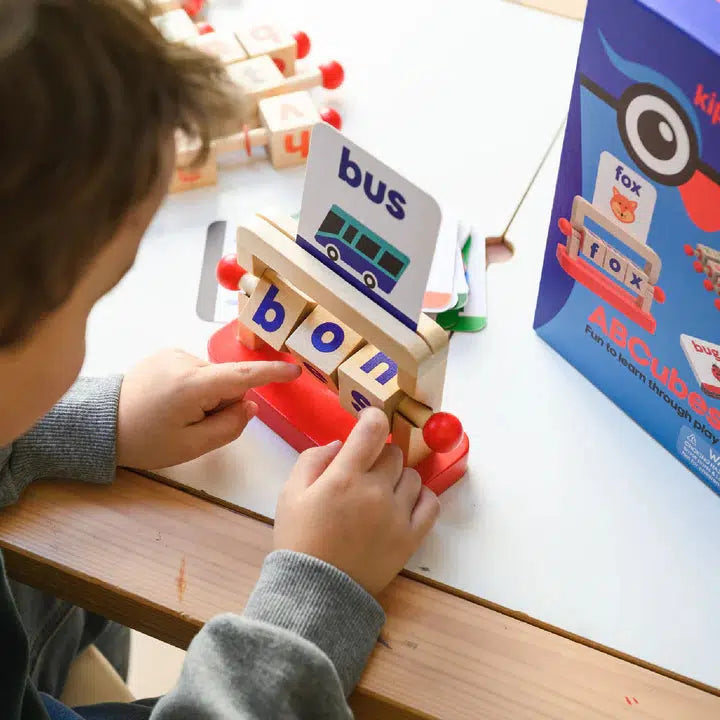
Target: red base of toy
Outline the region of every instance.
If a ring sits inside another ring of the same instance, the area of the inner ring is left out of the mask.
[[[649,313],[644,311],[637,305],[635,296],[618,286],[615,282],[585,261],[580,257],[571,257],[568,253],[566,245],[559,243],[556,251],[557,259],[565,272],[607,302],[613,307],[631,320],[653,335],[656,328],[656,319]]]
[[[335,394],[321,385],[319,381],[304,371],[298,379],[290,383],[268,385],[251,390],[246,395],[246,399],[256,402],[259,409],[258,418],[299,452],[337,440],[345,441],[356,423],[356,418],[341,407]],[[447,453],[433,453],[418,464],[416,469],[425,485],[438,495],[463,477],[467,467],[469,450],[469,438],[464,434],[458,447]],[[276,351],[268,346],[258,350],[250,350],[237,339],[237,321],[233,321],[214,333],[208,344],[208,355],[211,362],[228,362],[270,360],[296,361],[292,355]]]

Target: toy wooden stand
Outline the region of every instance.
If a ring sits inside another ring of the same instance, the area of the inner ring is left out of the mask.
[[[567,245],[558,244],[556,251],[557,259],[565,272],[641,327],[651,333],[655,332],[656,322],[650,311],[653,300],[663,304],[666,296],[657,283],[661,267],[661,260],[652,249],[637,240],[615,222],[606,217],[581,196],[575,196],[571,219],[559,218],[558,225],[561,231],[567,238]],[[587,216],[646,261],[642,271],[626,257],[609,246],[595,233],[584,225]],[[600,269],[580,257],[580,252],[607,271],[608,275],[603,274]],[[620,282],[636,294],[620,286]]]
[[[469,441],[458,419],[448,413],[432,411],[441,402],[448,345],[448,334],[426,316],[422,316],[417,333],[399,324],[395,332],[387,332],[379,318],[380,309],[365,297],[348,299],[344,281],[294,242],[298,225],[290,218],[276,214],[257,217],[238,229],[238,254],[223,258],[218,267],[218,279],[225,288],[248,292],[239,294],[240,317],[214,334],[208,343],[208,353],[212,362],[275,360],[301,363],[304,373],[293,383],[270,385],[250,391],[246,396],[259,404],[259,418],[298,451],[347,438],[361,409],[371,404],[385,410],[392,426],[391,441],[401,447],[407,464],[417,470],[425,484],[438,495],[460,479],[468,466]],[[324,352],[318,353],[306,340],[309,335]],[[331,350],[329,337],[339,339]]]
[[[188,44],[218,58],[226,67],[229,76],[237,87],[237,116],[231,125],[225,129],[225,136],[214,141],[208,158],[201,167],[192,166],[197,148],[178,137],[177,150],[177,168],[168,191],[174,193],[216,184],[218,176],[218,156],[223,153],[244,152],[250,157],[253,147],[264,146],[270,161],[276,169],[303,164],[307,161],[311,129],[316,123],[325,122],[340,130],[342,117],[333,108],[317,109],[308,90],[318,86],[334,90],[342,84],[345,72],[339,62],[331,61],[312,69],[300,71],[296,68],[296,60],[306,57],[310,51],[310,40],[306,33],[300,31],[291,35],[270,24],[259,24],[225,30],[217,30],[207,22],[194,23],[187,9],[200,10],[191,4],[181,8],[178,3],[155,15],[153,21],[169,42]]]

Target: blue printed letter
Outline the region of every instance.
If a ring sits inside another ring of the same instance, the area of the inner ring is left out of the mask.
[[[267,332],[274,332],[278,330],[284,322],[285,316],[285,310],[280,302],[275,301],[278,291],[277,287],[271,285],[251,319]],[[269,312],[273,313],[269,319],[268,316]]]
[[[376,378],[377,382],[384,385],[398,374],[398,368],[397,364],[383,353],[378,351],[377,353],[363,364],[360,369],[364,372],[369,374],[374,368],[383,363],[387,365],[387,369],[385,370]]]
[[[342,344],[344,340],[344,331],[337,323],[329,322],[324,322],[317,326],[314,330],[311,336],[311,343],[316,350],[325,353],[330,353],[336,351]],[[323,340],[323,336],[327,333],[332,333],[331,339],[327,341]]]

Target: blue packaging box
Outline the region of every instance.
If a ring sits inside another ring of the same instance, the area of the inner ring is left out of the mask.
[[[720,493],[720,2],[716,0],[589,0],[568,117],[534,323],[537,333],[716,492]]]

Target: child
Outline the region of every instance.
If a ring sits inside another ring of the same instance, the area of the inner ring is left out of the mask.
[[[67,394],[83,362],[86,317],[96,301],[117,283],[133,262],[140,239],[165,194],[174,163],[174,132],[179,129],[203,143],[231,120],[235,100],[223,70],[214,60],[181,45],[168,45],[136,5],[124,0],[0,0],[0,223],[0,469],[0,505],[14,501],[30,481],[43,475],[109,483],[116,465],[153,469],[190,459],[237,437],[257,408],[242,397],[251,386],[295,379],[298,368],[281,363],[211,365],[176,351],[147,361],[122,379],[80,380]],[[301,455],[278,502],[273,546],[242,617],[229,614],[212,619],[192,641],[178,686],[155,704],[101,705],[71,711],[40,691],[42,659],[66,665],[76,650],[98,634],[96,619],[25,589],[14,602],[0,557],[0,641],[5,667],[0,677],[0,707],[6,720],[61,718],[223,718],[350,718],[345,699],[357,681],[385,618],[374,597],[393,579],[431,527],[438,512],[437,500],[412,470],[403,470],[399,449],[384,445],[389,426],[381,411],[367,409],[346,443],[313,449]],[[44,670],[61,686],[66,668],[58,665]]]

